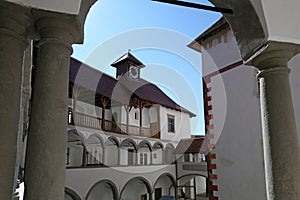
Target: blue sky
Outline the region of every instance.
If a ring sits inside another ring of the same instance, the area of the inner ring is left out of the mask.
[[[201,67],[201,54],[188,48],[187,45],[220,18],[221,14],[212,12],[160,3],[149,0],[99,0],[92,8],[87,18],[85,26],[85,40],[83,45],[73,45],[74,52],[72,56],[88,64],[115,77],[115,72],[113,68],[109,67],[112,62],[131,49],[132,54],[147,66],[141,70],[141,76],[145,79],[156,84],[179,104],[188,109],[198,116],[191,120],[191,128],[192,134],[204,134],[203,119]],[[193,0],[192,2],[208,5],[211,5],[207,0]]]

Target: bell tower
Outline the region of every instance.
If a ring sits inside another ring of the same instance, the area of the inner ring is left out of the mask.
[[[116,79],[118,79],[121,77],[126,76],[126,78],[130,78],[129,79],[138,81],[140,78],[140,69],[146,66],[129,52],[131,51],[129,49],[128,52],[123,55],[113,63],[112,62],[111,66],[116,68]]]

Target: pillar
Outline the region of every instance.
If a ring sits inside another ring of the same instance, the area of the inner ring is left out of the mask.
[[[299,148],[297,133],[294,111],[289,80],[289,75],[290,69],[287,67],[287,63],[294,54],[292,48],[288,49],[275,49],[268,50],[257,57],[253,63],[260,71],[258,75],[260,82],[260,97],[262,124],[263,144],[264,152],[265,174],[267,194],[268,200],[279,200],[283,199],[298,200],[300,197],[297,191],[299,188],[299,157],[298,146]]]
[[[75,37],[76,30],[72,25],[72,18],[64,15],[54,14],[46,12],[41,14],[37,11],[32,14],[37,18],[35,25],[40,36],[38,43],[39,52],[37,58],[35,76],[35,82],[33,88],[33,98],[30,126],[28,136],[27,154],[25,168],[25,200],[36,200],[40,199],[47,200],[64,200],[65,172],[65,156],[67,129],[68,97],[69,69],[71,49],[71,45]]]
[[[18,138],[18,127],[20,112],[21,83],[22,75],[22,67],[24,51],[28,45],[26,37],[26,31],[30,23],[30,11],[23,7],[10,3],[1,1],[0,6],[0,77],[0,129],[0,200],[10,200],[12,199],[14,184],[16,178],[15,176],[16,162]]]

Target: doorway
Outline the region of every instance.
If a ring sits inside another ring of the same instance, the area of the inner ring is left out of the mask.
[[[155,188],[155,200],[159,200],[161,198],[162,194],[162,188]]]

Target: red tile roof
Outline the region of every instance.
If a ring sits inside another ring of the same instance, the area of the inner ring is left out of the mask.
[[[205,139],[204,135],[203,137],[197,137],[185,139],[180,140],[180,141],[175,150],[175,154],[192,153],[206,153],[208,149],[207,148],[205,140]]]

